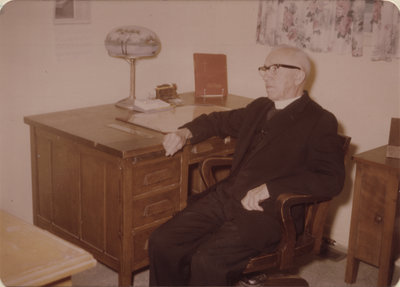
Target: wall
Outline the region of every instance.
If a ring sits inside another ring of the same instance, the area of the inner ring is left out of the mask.
[[[129,66],[125,61],[109,57],[104,47],[104,39],[110,30],[119,25],[139,25],[149,28],[157,33],[162,43],[162,49],[157,58],[138,60],[136,70],[137,97],[145,97],[157,84],[177,82],[179,92],[191,91],[194,87],[192,53],[197,52],[225,53],[228,58],[228,83],[230,92],[252,98],[264,96],[264,87],[256,68],[262,64],[269,48],[255,44],[255,36],[258,1],[107,1],[97,0],[90,3],[90,24],[55,25],[53,21],[54,1],[16,0],[5,5],[0,14],[0,95],[1,99],[0,122],[1,145],[0,150],[0,182],[1,208],[31,222],[32,213],[29,127],[23,123],[23,116],[100,104],[113,103],[129,95]],[[316,72],[311,94],[314,99],[337,115],[341,131],[352,137],[352,154],[388,143],[390,117],[400,117],[399,104],[399,61],[385,62],[373,62],[368,59],[372,48],[366,47],[365,52],[366,56],[359,58],[341,55],[309,53],[315,64]],[[354,168],[350,166],[345,190],[335,201],[331,217],[331,237],[343,246],[347,246]]]

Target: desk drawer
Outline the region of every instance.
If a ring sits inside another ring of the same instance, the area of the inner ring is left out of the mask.
[[[157,227],[166,222],[166,220],[159,223],[160,224],[153,225],[149,227],[137,229],[134,231],[133,242],[133,255],[131,258],[132,260],[133,270],[136,270],[143,267],[148,266],[149,262],[148,255],[148,240],[150,235]]]
[[[235,147],[235,140],[229,137],[224,139],[219,138],[215,137],[205,141],[195,144],[190,147],[189,157],[189,161],[191,164],[194,163],[199,162],[205,158],[214,155],[222,156],[227,155],[233,154]]]
[[[153,193],[149,196],[142,196],[133,200],[133,224],[134,228],[149,224],[158,220],[171,216],[179,210],[179,187],[170,190],[159,192],[155,194]]]
[[[166,186],[174,185],[180,183],[181,169],[181,156],[167,157],[163,157],[154,159],[150,161],[135,163],[133,174],[133,194],[134,196],[156,190],[161,189],[165,189]]]

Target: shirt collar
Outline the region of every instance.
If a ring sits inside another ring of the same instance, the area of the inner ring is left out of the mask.
[[[284,100],[274,101],[275,107],[277,109],[283,109],[287,107],[287,106],[301,97],[302,96],[299,96],[297,97]]]

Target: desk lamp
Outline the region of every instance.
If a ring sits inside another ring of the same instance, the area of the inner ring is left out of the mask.
[[[124,26],[120,27],[117,27],[107,34],[105,41],[105,46],[110,56],[121,58],[125,59],[130,65],[130,93],[129,97],[117,102],[116,106],[131,110],[138,110],[135,104],[136,97],[135,96],[135,62],[138,58],[155,56],[159,52],[161,45],[160,41],[156,34],[150,30],[146,28],[138,26]]]

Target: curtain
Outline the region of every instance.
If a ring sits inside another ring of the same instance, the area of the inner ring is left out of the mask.
[[[341,54],[350,53],[356,57],[363,55],[364,39],[365,35],[372,34],[370,41],[373,45],[372,60],[389,60],[400,57],[400,38],[399,34],[400,20],[400,13],[396,6],[389,2],[377,0],[260,0],[257,23],[256,39],[257,43],[272,46],[287,44],[317,52],[333,52]]]

